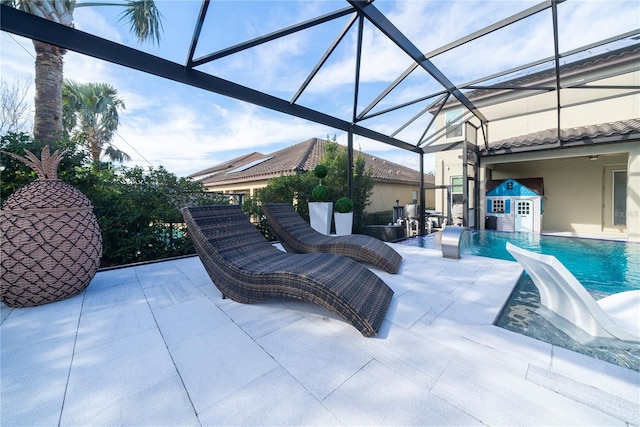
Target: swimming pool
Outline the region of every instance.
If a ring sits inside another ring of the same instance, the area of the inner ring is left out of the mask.
[[[506,242],[508,241],[515,245],[534,252],[553,255],[566,266],[596,299],[618,292],[640,289],[640,244],[592,239],[559,237],[526,233],[513,233],[485,230],[471,230],[469,245],[462,248],[461,253],[514,261],[513,257],[506,251]],[[431,248],[439,248],[438,234],[434,233],[398,243]]]
[[[528,250],[556,256],[576,277],[595,298],[599,299],[609,294],[631,290],[640,289],[640,244],[600,240],[536,235],[529,233],[510,233],[487,230],[471,230],[468,246],[463,247],[462,254],[469,254],[507,260],[514,260],[505,248],[507,241]],[[610,347],[593,347],[580,344],[552,325],[536,312],[540,303],[539,292],[529,277],[524,273],[495,323],[503,328],[596,358],[640,371],[640,350],[626,350]],[[440,249],[439,232],[398,242],[407,245]]]

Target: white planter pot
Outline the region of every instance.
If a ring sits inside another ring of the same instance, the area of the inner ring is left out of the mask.
[[[329,202],[309,202],[310,225],[315,230],[325,235],[329,235],[331,228],[331,222],[333,203]]]
[[[336,235],[348,235],[352,234],[353,218],[353,212],[344,213],[334,212],[334,218],[336,231]]]

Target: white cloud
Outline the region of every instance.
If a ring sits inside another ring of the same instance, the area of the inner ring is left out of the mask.
[[[104,7],[97,6],[93,7],[76,7],[74,11],[74,24],[76,29],[80,30],[117,43],[122,43],[123,40],[118,28],[108,21],[102,13],[106,12]],[[112,8],[114,6],[107,6]]]
[[[412,62],[397,46],[386,38],[376,29],[368,25],[363,32],[363,41],[360,72],[360,80],[361,84],[376,82],[390,82],[400,75]],[[357,24],[351,28],[349,36],[344,39],[334,55],[338,57],[331,60],[323,67],[309,87],[309,92],[320,93],[333,90],[338,90],[342,86],[352,86],[355,73],[355,48],[357,41]]]
[[[83,55],[73,52],[67,52],[64,57],[64,78],[74,81],[79,84],[94,82],[104,82],[109,83],[117,87],[116,83],[117,79],[114,75],[113,68],[108,64],[102,61]]]
[[[280,144],[288,142],[300,142],[314,136],[326,129],[326,127],[303,120],[280,115],[274,117],[270,114],[265,115],[257,108],[243,108],[237,116],[226,121],[224,128],[220,134],[216,136],[213,151],[225,151],[226,147],[231,147],[257,151],[267,149],[274,144]]]
[[[1,59],[0,64],[3,79],[8,79],[20,76],[33,76],[35,73],[35,53],[32,40],[4,32],[0,32],[0,55]]]
[[[125,140],[155,166],[163,165],[170,171],[181,176],[212,166],[234,156],[224,155],[231,151],[259,151],[265,153],[272,151],[275,144],[294,144],[315,136],[320,137],[329,133],[326,127],[295,118],[267,113],[263,109],[232,102],[232,110],[213,103],[204,111],[182,104],[161,107],[153,115],[166,118],[162,121],[148,121],[144,115],[122,118],[122,124],[119,132]],[[135,164],[147,165],[146,161],[131,150],[119,147],[132,156]]]
[[[609,0],[605,1],[586,1],[562,3],[559,8],[559,23],[560,45],[561,51],[567,51],[593,42],[624,33],[628,31],[637,30],[640,26],[640,4],[635,0],[630,1]],[[588,23],[589,30],[585,32],[585,22]]]

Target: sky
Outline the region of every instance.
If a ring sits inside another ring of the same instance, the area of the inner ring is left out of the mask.
[[[125,165],[162,166],[179,176],[185,176],[241,155],[256,151],[266,154],[314,137],[321,138],[336,136],[339,143],[346,144],[347,136],[341,131],[88,57],[69,52],[65,55],[64,76],[78,83],[108,83],[116,88],[126,107],[120,114],[120,125],[113,144],[134,158]],[[349,16],[201,66],[198,70],[290,100],[348,20]],[[531,1],[418,0],[406,1],[375,0],[374,4],[424,53],[537,4]],[[456,85],[506,69],[553,55],[551,11],[546,11],[432,58],[432,62]],[[212,0],[195,54],[195,58],[347,6],[343,1],[280,0],[244,1]],[[120,7],[77,7],[74,14],[76,28],[181,64],[185,63],[201,2],[194,0],[173,1],[155,0],[163,17],[163,35],[159,45],[138,43],[125,22],[119,21]],[[568,0],[558,6],[560,53],[609,37],[640,28],[640,4],[636,1],[596,0]],[[351,121],[354,93],[356,25],[348,33],[299,99],[300,104]],[[406,56],[369,24],[365,24],[358,104],[359,112],[412,63]],[[33,80],[35,54],[30,40],[2,32],[0,36],[0,70],[4,82]],[[373,112],[441,90],[441,86],[421,68],[407,78],[376,107]],[[356,136],[354,148],[418,170],[420,157],[416,154]],[[362,125],[386,133],[395,131],[435,99],[363,121]],[[432,118],[427,113],[398,133],[397,138],[416,144]],[[435,156],[425,155],[424,172],[435,172]],[[31,84],[28,100],[32,103],[34,88]]]

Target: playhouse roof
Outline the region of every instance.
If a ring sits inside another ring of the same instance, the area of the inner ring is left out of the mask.
[[[503,180],[488,180],[486,184],[487,196],[539,196],[544,195],[543,180],[542,178],[520,178],[517,180],[510,178]]]

